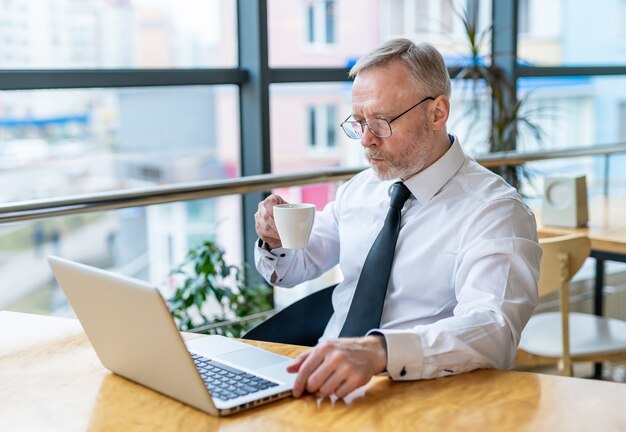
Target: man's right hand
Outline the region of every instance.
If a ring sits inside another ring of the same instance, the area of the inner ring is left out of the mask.
[[[285,204],[286,202],[283,198],[276,194],[272,194],[264,200],[258,204],[258,209],[254,216],[255,216],[255,223],[256,231],[260,239],[267,243],[272,248],[280,247],[282,243],[275,224],[273,212],[273,206],[280,204]]]

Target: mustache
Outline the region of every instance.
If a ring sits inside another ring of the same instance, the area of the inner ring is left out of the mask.
[[[365,151],[365,157],[369,159],[376,159],[387,160],[387,155],[383,152],[377,152]]]

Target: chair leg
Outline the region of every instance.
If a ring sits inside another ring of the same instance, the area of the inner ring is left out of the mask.
[[[561,358],[558,363],[558,374],[564,376],[572,377],[573,375],[573,367],[571,362],[567,362],[567,365],[562,358]]]

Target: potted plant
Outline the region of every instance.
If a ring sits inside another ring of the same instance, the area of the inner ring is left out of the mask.
[[[493,61],[486,62],[481,52],[491,36],[493,29],[493,24],[482,30],[478,30],[477,15],[467,8],[460,12],[455,9],[455,14],[461,20],[464,30],[469,58],[454,77],[465,80],[468,84],[470,89],[471,106],[465,115],[473,116],[469,123],[471,128],[480,123],[478,118],[480,114],[479,104],[484,103],[486,99],[491,101],[491,119],[488,136],[488,153],[516,151],[518,140],[523,129],[528,130],[533,138],[539,142],[543,139],[544,133],[540,126],[532,120],[532,116],[539,113],[540,109],[530,110],[525,107],[531,93],[526,94],[523,98],[519,98],[516,91],[515,84]],[[522,165],[506,165],[492,168],[492,170],[500,175],[510,184],[519,190],[522,178],[530,178],[530,172]]]
[[[170,311],[182,331],[198,329],[212,324],[230,321],[235,321],[232,325],[211,329],[211,333],[235,337],[239,337],[258,322],[261,318],[239,322],[241,318],[272,310],[272,289],[265,283],[250,283],[247,268],[227,264],[224,259],[224,250],[211,240],[207,240],[197,247],[189,250],[184,261],[172,271],[177,287],[175,293],[168,300]]]

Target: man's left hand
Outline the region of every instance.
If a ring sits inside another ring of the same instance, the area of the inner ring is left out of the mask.
[[[295,398],[301,396],[305,390],[311,393],[318,393],[324,396],[334,395],[339,398],[343,398],[354,390],[366,384],[372,376],[386,370],[387,356],[385,338],[381,335],[371,335],[366,337],[356,338],[343,338],[321,342],[320,344],[296,357],[294,364],[290,365],[287,370],[293,373],[298,373],[292,393]]]

